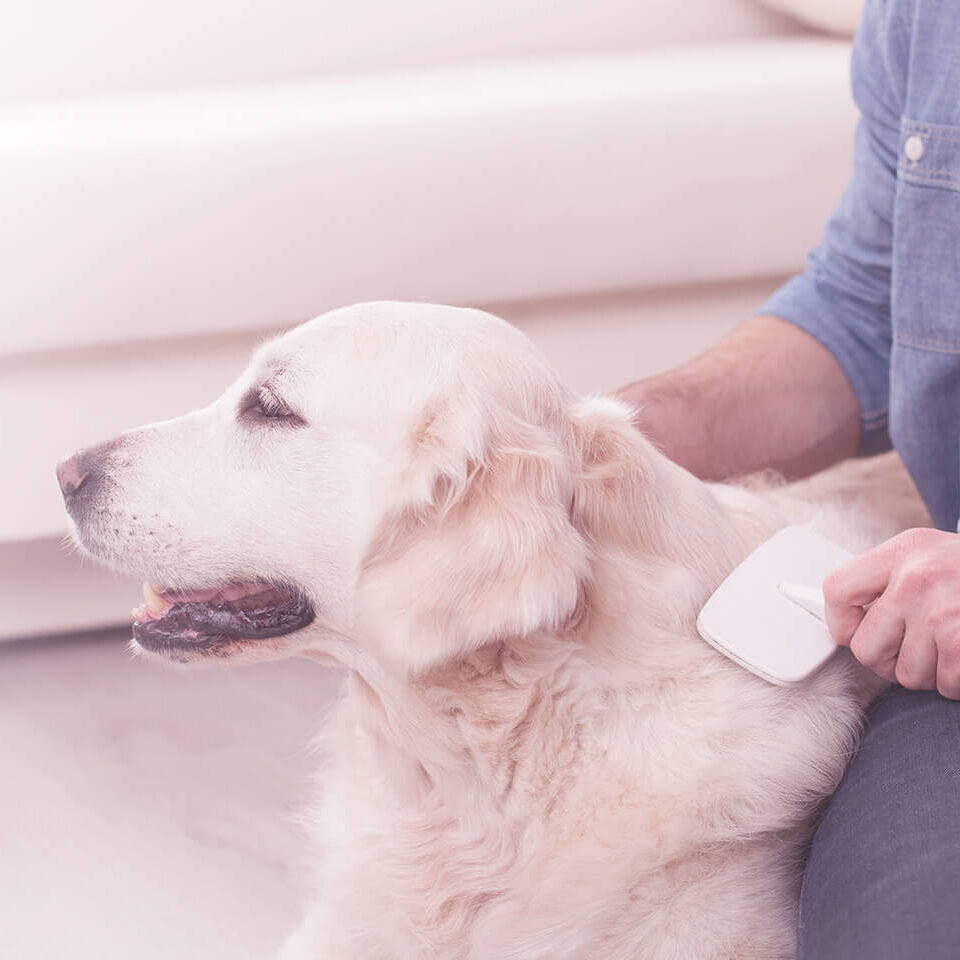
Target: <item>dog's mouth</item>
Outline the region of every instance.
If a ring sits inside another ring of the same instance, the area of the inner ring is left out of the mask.
[[[133,610],[133,637],[140,646],[151,652],[172,654],[225,652],[235,642],[265,639],[291,633],[309,624],[314,618],[313,607],[300,591],[293,587],[266,583],[234,583],[220,589],[180,591],[144,584],[144,603]]]

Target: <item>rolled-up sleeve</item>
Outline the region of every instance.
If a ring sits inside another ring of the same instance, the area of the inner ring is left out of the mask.
[[[838,206],[826,227],[822,242],[810,255],[807,270],[786,283],[757,312],[785,319],[811,334],[835,355],[852,386],[861,408],[861,453],[877,453],[891,446],[887,431],[891,338],[890,306],[893,215],[903,75],[906,60],[905,33],[900,27],[899,0],[867,0],[864,16],[854,43],[851,71],[853,94],[861,115],[855,138],[853,174]]]

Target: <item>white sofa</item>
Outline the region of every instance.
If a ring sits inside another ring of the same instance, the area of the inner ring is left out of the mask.
[[[99,0],[97,11],[60,2],[19,7],[0,41],[0,438],[6,466],[0,479],[0,638],[122,621],[136,588],[67,556],[60,542],[66,528],[52,467],[62,453],[145,421],[177,414],[212,398],[235,373],[258,338],[342,303],[375,298],[421,299],[489,306],[531,331],[578,389],[601,389],[675,362],[717,337],[803,260],[846,179],[854,115],[847,88],[848,45],[810,34],[745,0],[616,0],[602,9],[567,0],[549,6],[530,0],[469,10],[453,0],[306,4],[299,0],[241,10],[221,0],[137,7]]]

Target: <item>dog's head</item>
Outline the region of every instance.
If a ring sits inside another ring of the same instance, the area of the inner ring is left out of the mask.
[[[135,611],[134,638],[142,648],[184,662],[223,657],[255,658],[323,648],[325,637],[346,638],[415,671],[499,638],[558,627],[575,613],[590,566],[590,528],[604,521],[583,482],[592,473],[598,494],[615,481],[603,465],[615,460],[616,436],[630,434],[629,412],[610,401],[576,406],[528,338],[501,320],[477,311],[425,305],[378,303],[334,311],[262,346],[243,375],[214,404],[185,416],[136,429],[60,463],[58,473],[76,538],[87,551],[114,567],[147,580],[146,603]]]

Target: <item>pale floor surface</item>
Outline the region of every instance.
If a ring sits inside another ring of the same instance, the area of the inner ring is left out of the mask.
[[[298,919],[306,884],[309,851],[296,815],[311,793],[310,777],[319,760],[310,746],[321,716],[334,694],[340,677],[302,658],[254,666],[183,671],[131,657],[124,642],[129,633],[112,631],[101,635],[0,644],[0,960],[268,960]]]

